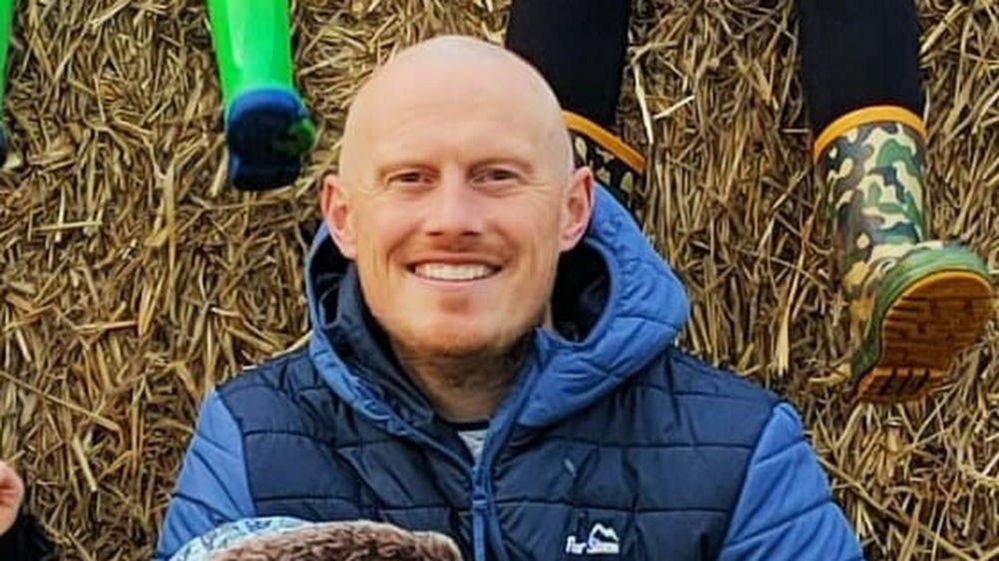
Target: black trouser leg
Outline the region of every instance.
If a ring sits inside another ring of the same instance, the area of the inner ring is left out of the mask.
[[[506,40],[507,47],[522,56],[536,67],[552,86],[564,109],[582,116],[607,129],[613,127],[621,85],[627,40],[630,0],[515,0],[512,5]]]
[[[816,135],[838,118],[853,111],[867,107],[884,105],[901,107],[917,115],[922,115],[923,100],[918,60],[919,36],[918,22],[914,0],[798,0],[799,26],[802,60],[802,74],[811,128]]]

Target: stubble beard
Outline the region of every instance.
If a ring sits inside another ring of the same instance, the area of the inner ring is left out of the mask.
[[[397,337],[389,334],[393,349],[400,362],[409,373],[419,378],[429,377],[448,387],[455,388],[479,388],[485,390],[507,385],[517,373],[532,348],[534,328],[543,325],[546,321],[548,309],[546,305],[541,311],[533,315],[527,325],[496,336],[492,340],[480,341],[465,339],[458,337],[430,340],[417,336],[405,336]]]

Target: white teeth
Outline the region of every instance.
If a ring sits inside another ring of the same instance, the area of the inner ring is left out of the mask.
[[[435,280],[458,281],[463,281],[474,280],[487,277],[494,273],[495,269],[486,265],[478,264],[463,264],[459,265],[436,263],[426,263],[418,265],[415,269],[415,272],[418,276]]]

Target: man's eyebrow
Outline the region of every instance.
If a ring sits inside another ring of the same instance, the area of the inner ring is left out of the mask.
[[[400,157],[398,158],[386,159],[380,162],[376,162],[373,167],[373,176],[376,180],[380,180],[393,173],[401,170],[428,169],[434,167],[416,157]]]
[[[533,173],[535,169],[535,165],[528,159],[520,156],[494,156],[475,161],[470,166],[472,170],[479,170],[482,168],[493,166],[507,166],[516,168],[521,172],[527,174]]]

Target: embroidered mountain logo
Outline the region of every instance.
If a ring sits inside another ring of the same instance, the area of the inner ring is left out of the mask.
[[[572,535],[567,537],[566,544],[565,553],[572,555],[618,555],[620,548],[620,541],[616,531],[612,528],[596,522],[591,529],[587,538],[585,541],[577,541],[577,537]]]

